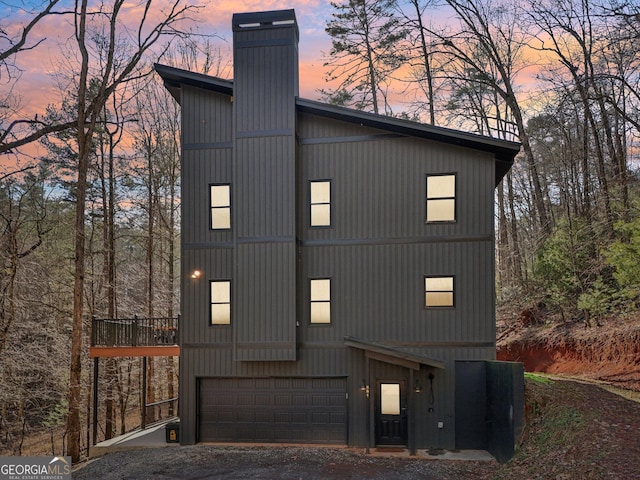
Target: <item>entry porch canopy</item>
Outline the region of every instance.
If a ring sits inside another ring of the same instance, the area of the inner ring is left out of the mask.
[[[405,367],[414,370],[420,370],[420,365],[424,365],[440,369],[445,369],[445,363],[439,360],[435,359],[419,354],[407,351],[399,348],[387,346],[380,343],[363,340],[350,336],[344,338],[345,345],[365,351],[367,357],[375,360],[379,360],[388,363]]]

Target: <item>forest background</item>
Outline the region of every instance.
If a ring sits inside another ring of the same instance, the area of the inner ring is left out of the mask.
[[[4,452],[21,454],[27,437],[46,431],[49,437],[46,453],[71,455],[76,462],[88,449],[91,371],[87,350],[91,318],[174,317],[179,314],[180,146],[179,108],[152,71],[154,61],[224,78],[233,76],[228,36],[201,19],[216,17],[230,26],[230,13],[291,7],[281,2],[246,2],[232,6],[165,0],[50,1],[2,4],[0,27],[0,418],[0,444]],[[300,94],[332,103],[522,143],[515,166],[496,189],[497,292],[499,310],[520,311],[544,308],[556,322],[583,322],[588,328],[610,315],[637,311],[640,292],[640,193],[638,189],[640,124],[640,5],[638,0],[355,0],[329,3],[312,0],[295,6],[301,27],[301,85],[308,85]],[[100,440],[136,427],[142,394],[139,362],[130,358],[109,361],[101,381]],[[174,395],[176,380],[174,358],[149,364],[148,402]],[[316,39],[320,24],[326,49],[310,60],[305,52],[305,32]]]

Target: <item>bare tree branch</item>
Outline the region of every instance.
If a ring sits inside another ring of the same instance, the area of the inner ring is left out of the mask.
[[[50,14],[52,9],[60,0],[49,0],[49,2],[44,10],[39,13],[23,28],[22,33],[18,41],[5,51],[0,51],[0,63],[5,62],[10,57],[21,51],[33,49],[43,41],[44,39],[39,40],[35,45],[29,47],[25,47],[27,39],[33,28],[45,17]]]

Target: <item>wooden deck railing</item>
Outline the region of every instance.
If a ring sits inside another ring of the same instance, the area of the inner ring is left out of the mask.
[[[104,346],[108,347],[115,346],[147,346],[178,345],[178,333],[179,317],[140,318],[136,317],[128,319],[101,319],[93,317],[92,321],[91,346]]]

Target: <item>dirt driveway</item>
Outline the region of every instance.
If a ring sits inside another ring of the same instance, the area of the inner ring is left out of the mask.
[[[89,462],[73,473],[74,480],[145,480],[166,480],[183,479],[187,480],[222,479],[298,479],[310,480],[331,479],[429,479],[483,479],[498,467],[497,462],[455,461],[438,461],[416,458],[383,457],[364,454],[361,450],[341,448],[303,447],[233,447],[199,445],[138,450],[112,453]]]

